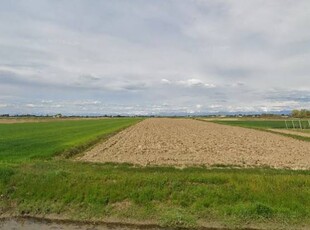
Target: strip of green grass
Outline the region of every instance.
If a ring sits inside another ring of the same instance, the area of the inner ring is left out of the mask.
[[[284,129],[286,128],[284,120],[240,120],[236,121],[220,120],[214,120],[210,122],[227,125],[238,126],[248,128],[256,129],[273,133],[280,135],[281,135],[294,138],[300,140],[306,141],[310,141],[309,137],[302,136],[300,135],[288,134],[277,132],[268,129]],[[302,120],[302,124],[305,128],[307,124],[308,126],[308,121],[304,120],[303,122]],[[302,131],[303,130],[296,130],[307,133],[310,131],[306,130]],[[296,126],[297,125],[297,121],[295,121]],[[205,120],[200,120],[203,121],[207,121]]]
[[[226,120],[216,120],[215,122],[217,123],[233,125],[245,127],[258,128],[263,128],[268,129],[266,128],[273,129],[278,129],[276,128],[285,129],[286,127],[285,120],[230,120],[232,121]],[[303,127],[309,127],[308,121],[306,120],[302,120],[301,123]],[[288,128],[293,128],[293,126],[292,121],[287,121],[287,124]],[[299,121],[297,120],[294,121],[295,127],[299,127]]]
[[[213,221],[231,226],[269,222],[273,223],[302,224],[309,224],[310,214],[310,171],[291,171],[267,169],[220,169],[192,168],[180,169],[160,167],[135,167],[127,165],[82,163],[65,160],[53,161],[22,164],[14,168],[4,166],[0,167],[0,212],[21,215],[43,215],[54,214],[78,220],[101,220],[108,217],[145,221],[154,221],[165,226],[180,226],[191,227],[199,225],[199,223]]]
[[[64,121],[52,122],[46,122],[11,124],[0,124],[0,162],[15,163],[34,160],[32,159],[46,159],[50,158],[56,154],[66,151],[69,155],[73,152],[78,152],[79,150],[87,147],[89,143],[93,143],[97,140],[129,126],[141,120],[136,118],[115,118],[111,119],[89,120]]]

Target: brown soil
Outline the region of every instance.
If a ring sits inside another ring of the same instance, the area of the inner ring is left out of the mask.
[[[278,129],[268,129],[274,132],[276,132],[285,134],[298,135],[296,136],[309,137],[310,139],[310,133],[303,132],[294,130],[290,130]]]
[[[123,131],[104,142],[97,145],[83,156],[79,158],[81,160],[95,162],[115,162],[122,163],[126,162],[135,164],[146,165],[171,165],[178,166],[201,165],[231,165],[248,167],[257,166],[268,166],[276,168],[310,169],[310,143],[271,133],[250,129],[223,125],[207,122],[185,119],[154,118],[152,119],[147,119]]]

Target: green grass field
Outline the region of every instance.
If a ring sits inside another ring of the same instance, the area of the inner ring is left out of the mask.
[[[265,168],[255,169],[209,168],[192,168],[178,169],[170,167],[144,167],[122,164],[114,164],[86,163],[74,161],[61,156],[79,152],[91,144],[141,120],[132,118],[125,119],[116,119],[70,121],[0,125],[1,140],[0,145],[0,215],[16,215],[64,217],[73,220],[104,220],[108,218],[121,221],[149,221],[163,226],[184,227],[190,228],[207,224],[214,223],[230,227],[243,227],[245,223],[254,226],[283,226],[292,229],[292,226],[310,226],[310,171],[277,170]]]
[[[0,124],[0,162],[9,162],[13,163],[27,161],[40,158],[41,159],[46,159],[51,157],[58,153],[79,151],[100,139],[117,131],[135,123],[141,119],[129,118],[116,118],[114,119],[79,120],[70,121],[46,122],[6,124]]]
[[[256,128],[261,128],[268,129],[266,128],[273,129],[286,129],[286,127],[285,120],[231,120],[233,121],[225,120],[216,120],[215,122],[217,123],[233,125],[245,127]],[[301,123],[302,127],[309,129],[310,129],[309,124],[307,120],[302,120]],[[287,127],[292,130],[293,126],[292,120],[287,120]],[[298,120],[294,120],[294,126],[299,129],[300,125]]]
[[[286,134],[278,132],[276,132],[277,134],[294,138],[300,140],[306,141],[310,141],[310,138],[306,136],[302,136],[303,133],[307,133],[306,134],[310,133],[310,129],[309,125],[308,120],[301,120],[301,124],[304,129],[300,129],[300,124],[298,120],[293,120],[295,128],[294,130],[292,120],[287,120],[287,122],[285,125],[285,120],[222,120],[217,120],[211,121],[220,124],[228,125],[237,126],[248,128],[258,129],[261,130],[275,133],[275,132],[268,129],[280,129],[290,130],[298,133],[294,134],[294,133],[290,134]],[[289,129],[286,129],[286,124],[288,128]]]

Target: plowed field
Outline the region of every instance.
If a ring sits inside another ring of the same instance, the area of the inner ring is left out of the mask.
[[[276,168],[310,169],[310,143],[271,133],[245,128],[222,125],[218,124],[187,119],[151,118],[153,119],[147,119],[121,132],[104,142],[97,145],[86,153],[80,160],[96,162],[125,162],[143,165],[173,165],[178,166],[201,165],[231,165],[247,167],[258,166],[268,166]]]

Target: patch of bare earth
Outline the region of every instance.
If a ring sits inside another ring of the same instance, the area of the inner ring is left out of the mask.
[[[80,158],[79,160],[95,162],[115,162],[122,163],[126,162],[135,164],[146,165],[172,165],[177,166],[206,165],[210,166],[219,164],[226,165],[232,165],[249,167],[256,166],[268,166],[277,168],[310,169],[310,143],[271,133],[244,128],[223,125],[207,122],[185,119],[154,118],[147,119],[121,132],[104,142],[97,145]]]

